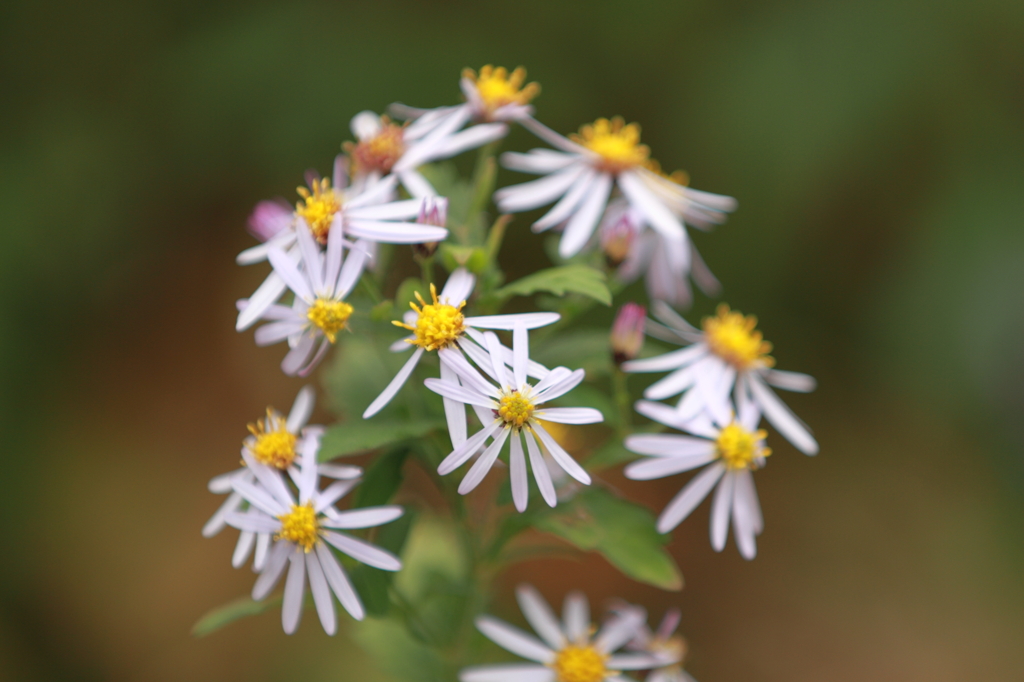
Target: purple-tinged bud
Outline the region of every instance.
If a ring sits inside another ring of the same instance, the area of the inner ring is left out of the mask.
[[[643,345],[646,314],[645,307],[632,302],[623,305],[613,324],[610,336],[610,344],[614,362],[619,365],[626,361],[634,359],[638,356]]]
[[[600,232],[600,240],[608,265],[613,268],[617,267],[627,258],[639,231],[640,227],[636,218],[629,209],[612,204],[607,211],[601,225]]]
[[[446,228],[448,201],[446,197],[427,197],[423,200],[416,223]],[[420,244],[413,244],[413,253],[420,258],[429,258],[434,254],[439,246],[438,241]]]
[[[267,200],[258,203],[248,219],[248,226],[251,233],[259,240],[265,242],[284,230],[289,229],[293,221],[293,210],[291,206],[282,200]]]

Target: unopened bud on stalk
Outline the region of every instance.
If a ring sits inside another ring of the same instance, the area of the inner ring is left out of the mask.
[[[616,268],[626,259],[633,245],[639,227],[628,209],[624,210],[618,206],[611,206],[607,212],[601,227],[600,238],[603,251],[609,267]]]
[[[620,310],[613,324],[610,336],[610,344],[614,361],[617,366],[626,361],[636,358],[643,346],[646,311],[645,307],[632,302],[624,305]]]
[[[442,227],[446,227],[447,215],[447,197],[425,197],[423,201],[416,223]],[[433,256],[439,245],[439,241],[419,244],[414,244],[412,248],[416,257],[423,259]]]
[[[248,220],[249,231],[259,240],[265,242],[290,227],[294,219],[292,207],[282,200],[270,200],[258,202]]]

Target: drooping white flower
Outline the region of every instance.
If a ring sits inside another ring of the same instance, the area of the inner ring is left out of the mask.
[[[300,187],[298,191],[302,199],[296,206],[290,227],[279,230],[268,241],[240,253],[236,260],[241,265],[265,261],[271,249],[279,249],[298,262],[297,236],[301,233],[310,234],[319,245],[326,245],[332,227],[338,226],[347,247],[357,240],[364,242],[363,250],[370,255],[376,243],[412,244],[441,241],[447,237],[447,230],[440,226],[420,224],[414,221],[423,206],[420,199],[394,201],[398,177],[392,175],[375,182],[349,187],[346,167],[348,162],[344,154],[335,158],[333,181],[310,173],[307,178],[309,188]],[[278,300],[287,286],[276,272],[272,272],[248,300],[248,304],[241,309],[236,324],[236,329],[242,331],[257,321],[266,307]]]
[[[651,419],[694,435],[660,434],[635,434],[626,437],[624,444],[628,450],[652,458],[630,463],[623,472],[632,480],[652,480],[706,466],[666,506],[657,520],[657,532],[667,533],[680,524],[717,485],[712,505],[710,529],[712,547],[717,551],[724,549],[731,519],[736,542],[742,556],[749,560],[756,556],[756,537],[763,529],[763,521],[751,471],[763,466],[772,451],[763,444],[767,432],[756,429],[761,415],[754,403],[746,402],[738,405],[738,416],[716,425],[705,412],[688,420],[681,419],[676,409],[664,404],[638,400],[635,410]]]
[[[818,445],[805,424],[778,398],[768,385],[792,391],[809,392],[815,388],[815,380],[809,375],[773,369],[774,359],[768,354],[773,348],[756,329],[756,318],[731,311],[726,304],[719,305],[716,316],[704,318],[701,330],[691,326],[667,306],[656,304],[652,308],[667,326],[649,324],[649,332],[670,341],[689,344],[686,348],[655,357],[623,363],[626,372],[647,372],[670,371],[668,375],[647,388],[643,396],[654,401],[684,393],[677,409],[681,419],[686,420],[706,409],[719,423],[728,421],[732,403],[754,402],[767,420],[798,449],[809,455],[817,454]]]
[[[437,136],[439,131],[455,132],[468,122],[479,124],[476,128],[509,122],[521,122],[532,116],[533,108],[529,103],[540,91],[539,84],[533,83],[524,86],[526,71],[521,66],[510,73],[503,67],[494,68],[488,64],[480,70],[479,76],[471,69],[464,69],[460,81],[460,87],[466,99],[465,104],[428,109],[416,108],[397,103],[390,106],[389,110],[395,117],[412,121],[404,133],[418,139]],[[507,126],[502,125],[501,137],[507,133]]]
[[[439,464],[438,473],[446,476],[470,459],[488,439],[493,439],[462,480],[458,489],[460,494],[467,494],[481,482],[497,459],[506,441],[511,440],[510,473],[513,502],[520,512],[526,509],[528,498],[528,475],[521,437],[525,439],[535,480],[545,501],[554,508],[557,497],[541,452],[542,446],[568,474],[582,483],[589,484],[591,479],[584,469],[556,442],[542,425],[540,420],[569,424],[589,424],[603,421],[602,413],[592,408],[546,408],[544,404],[565,394],[580,383],[584,376],[583,370],[571,371],[564,367],[556,367],[535,385],[527,383],[529,362],[527,329],[520,321],[513,327],[512,374],[508,374],[501,345],[493,331],[483,334],[488,357],[479,363],[493,383],[482,375],[454,348],[439,349],[440,362],[457,375],[459,382],[448,379],[425,379],[426,386],[435,392],[456,402],[472,406],[484,427],[457,447]],[[455,428],[465,434],[464,421]],[[457,413],[464,420],[464,410]]]
[[[621,118],[599,119],[593,124],[581,127],[580,134],[567,139],[531,118],[523,120],[522,124],[558,150],[535,149],[525,154],[509,152],[501,155],[504,167],[523,172],[544,175],[541,179],[501,189],[494,194],[498,207],[505,212],[519,212],[534,209],[558,200],[550,211],[533,224],[534,231],[543,231],[565,223],[565,227],[558,252],[565,259],[577,254],[589,240],[607,206],[613,187],[617,187],[628,202],[670,246],[667,252],[675,272],[684,278],[690,269],[690,251],[687,234],[680,216],[686,215],[682,207],[698,207],[703,211],[712,212],[735,209],[735,201],[728,197],[696,192],[659,175],[649,158],[649,148],[639,143],[640,130],[637,124],[625,125]]]
[[[641,213],[620,197],[609,202],[600,226],[600,241],[608,262],[617,268],[617,278],[624,283],[630,283],[644,275],[647,293],[652,300],[662,300],[676,307],[688,307],[693,300],[689,279],[693,279],[704,293],[710,296],[716,294],[720,288],[718,281],[710,271],[690,239],[685,242],[665,237],[661,232],[651,229]],[[689,271],[680,269],[680,264],[688,261],[683,249],[689,248]],[[695,224],[693,220],[686,220],[686,224]]]
[[[362,619],[365,614],[361,601],[329,545],[360,562],[383,570],[396,571],[401,568],[401,561],[389,552],[338,530],[376,527],[397,519],[404,512],[399,506],[384,506],[338,511],[332,506],[356,484],[355,480],[338,481],[318,491],[318,467],[316,463],[319,441],[318,437],[307,437],[303,443],[302,460],[295,481],[298,492],[297,499],[277,469],[266,466],[243,450],[243,455],[258,484],[238,478],[232,480],[232,487],[251,506],[247,512],[229,512],[226,517],[227,523],[247,532],[272,534],[274,539],[265,564],[253,587],[252,598],[258,601],[266,597],[280,579],[286,565],[290,565],[284,591],[282,622],[285,632],[291,634],[297,629],[301,616],[307,577],[315,606],[324,630],[331,635],[336,634],[337,624],[332,592],[355,619]]]
[[[672,608],[667,611],[657,629],[652,631],[646,622],[638,629],[636,637],[626,645],[626,650],[646,652],[660,659],[662,663],[645,677],[645,682],[696,682],[682,667],[687,651],[686,639],[675,633],[680,621],[681,614],[678,608]],[[611,610],[616,614],[624,614],[632,610],[644,615],[646,621],[646,610],[639,606],[624,603]]]
[[[321,433],[322,427],[306,425],[315,403],[315,392],[308,386],[300,390],[287,417],[268,407],[266,418],[249,425],[250,435],[243,442],[244,451],[261,463],[294,476],[297,472],[296,465],[307,432]],[[215,494],[227,494],[228,498],[202,528],[203,537],[213,537],[226,527],[226,517],[229,513],[243,510],[247,506],[241,495],[232,489],[232,481],[237,478],[256,484],[256,477],[246,465],[233,471],[215,477],[208,483],[208,489]],[[253,568],[258,571],[263,568],[270,543],[270,534],[241,531],[232,558],[232,565],[237,568],[245,563],[255,547]],[[319,470],[321,475],[341,480],[357,479],[363,473],[360,467],[348,465],[322,464]]]
[[[393,172],[412,197],[421,198],[436,195],[436,191],[417,169],[422,165],[451,157],[505,136],[509,130],[506,125],[499,123],[487,123],[460,130],[465,121],[452,116],[441,125],[429,128],[422,126],[406,126],[395,124],[386,116],[379,116],[369,110],[358,114],[352,119],[351,129],[358,142],[343,145],[352,163],[353,184],[358,185],[372,185]]]
[[[459,676],[461,682],[624,682],[630,678],[621,675],[622,670],[649,670],[659,665],[661,659],[644,652],[615,653],[635,637],[643,624],[643,617],[633,611],[611,618],[592,636],[589,605],[585,597],[576,591],[565,597],[562,621],[558,620],[543,597],[532,586],[522,585],[517,588],[516,596],[524,616],[537,634],[538,638],[500,620],[487,615],[476,618],[477,629],[501,647],[533,662],[525,663],[485,665],[463,669]]]
[[[405,383],[425,352],[446,349],[458,349],[482,366],[489,367],[490,361],[483,347],[485,343],[481,329],[511,330],[517,322],[531,329],[554,323],[560,319],[560,314],[547,312],[471,317],[464,316],[463,309],[475,283],[475,277],[462,267],[452,272],[440,295],[436,293],[435,287],[431,285],[432,302],[428,303],[419,296],[419,305],[410,302],[411,310],[404,315],[403,321],[393,324],[411,331],[411,335],[392,344],[392,353],[415,348],[412,355],[392,381],[364,412],[363,417],[369,418],[385,407]],[[464,405],[445,397],[444,403],[454,447],[460,445],[466,440]],[[532,361],[528,367],[528,375],[543,379],[549,370]],[[457,381],[456,374],[448,365],[441,363],[441,379]],[[508,365],[512,365],[512,351],[503,347],[503,361]]]
[[[362,273],[368,255],[358,242],[344,255],[341,225],[334,223],[328,236],[326,254],[320,251],[308,229],[296,231],[298,250],[303,267],[301,271],[293,257],[275,245],[270,245],[268,256],[275,274],[296,295],[291,306],[262,302],[259,318],[270,321],[256,330],[255,339],[258,345],[268,345],[287,340],[291,349],[282,362],[282,370],[289,375],[306,375],[319,363],[329,346],[336,342],[338,334],[347,327],[353,308],[345,299]],[[257,305],[251,298],[242,309],[243,313]]]

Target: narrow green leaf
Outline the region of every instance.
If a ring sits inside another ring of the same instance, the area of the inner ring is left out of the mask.
[[[399,447],[376,458],[366,471],[361,482],[355,491],[353,506],[359,508],[387,504],[399,487],[403,479],[402,472],[402,467],[409,452],[409,448]]]
[[[421,437],[435,429],[445,427],[443,422],[432,420],[421,420],[397,422],[390,420],[354,420],[329,427],[323,437],[318,457],[320,461],[327,461],[337,457],[355,454],[404,440]]]
[[[534,526],[538,529],[555,535],[586,551],[597,551],[627,576],[666,590],[680,590],[683,584],[682,575],[671,556],[664,547],[669,537],[656,532],[654,516],[644,507],[620,498],[603,488],[591,487],[582,491],[567,504],[558,507],[550,513],[535,517]]]
[[[350,571],[350,578],[365,607],[367,614],[373,617],[385,617],[392,607],[389,592],[395,573],[359,564]],[[414,514],[407,510],[405,515],[394,521],[379,528],[374,539],[375,544],[397,555],[401,553],[414,521]]]
[[[562,296],[568,293],[578,293],[610,306],[612,302],[612,296],[605,282],[606,276],[599,270],[578,263],[546,269],[524,277],[499,289],[497,295],[508,296],[518,295],[525,296],[542,291]]]
[[[241,618],[260,614],[269,609],[277,607],[283,601],[281,596],[257,602],[248,597],[243,597],[211,610],[201,617],[193,627],[191,632],[194,637],[203,637],[212,633]]]
[[[585,465],[587,470],[592,472],[613,467],[619,464],[631,461],[637,459],[638,455],[626,449],[621,441],[617,439],[613,439],[597,450],[586,460]]]

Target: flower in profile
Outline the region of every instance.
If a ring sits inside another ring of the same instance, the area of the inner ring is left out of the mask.
[[[296,205],[289,228],[280,230],[264,243],[244,251],[235,259],[239,264],[246,265],[266,260],[271,249],[283,250],[293,261],[299,260],[298,233],[310,234],[318,245],[326,245],[331,229],[337,225],[348,247],[354,239],[365,242],[362,250],[369,254],[376,243],[413,244],[442,241],[448,234],[443,227],[409,222],[418,216],[422,207],[421,199],[393,201],[398,179],[393,174],[372,184],[367,183],[348,187],[347,160],[343,154],[335,158],[333,179],[323,178],[312,172],[307,174],[308,187],[298,187],[300,200]],[[259,320],[263,311],[280,298],[287,286],[276,272],[271,273],[241,308],[235,327],[241,332]]]
[[[422,165],[454,156],[507,135],[507,126],[491,123],[460,130],[465,121],[453,127],[454,118],[446,125],[429,128],[422,126],[405,126],[394,123],[386,116],[379,116],[369,110],[356,114],[351,123],[351,131],[358,141],[345,143],[343,147],[351,160],[354,185],[373,184],[393,172],[412,197],[420,198],[437,195],[436,191],[417,169]]]
[[[458,489],[460,494],[467,494],[481,482],[497,459],[506,441],[511,440],[510,470],[512,496],[517,511],[525,511],[528,500],[528,476],[522,441],[525,437],[535,480],[545,501],[553,508],[557,502],[556,492],[541,452],[542,446],[568,474],[582,483],[589,484],[591,479],[584,469],[556,442],[542,425],[540,420],[568,424],[589,424],[603,421],[602,413],[592,408],[547,408],[544,404],[567,393],[581,382],[584,376],[583,370],[571,371],[564,367],[556,367],[535,385],[527,383],[529,361],[527,328],[521,321],[513,327],[512,376],[508,373],[501,344],[493,332],[484,333],[484,340],[488,357],[480,364],[496,385],[483,376],[456,349],[446,348],[439,351],[442,365],[447,364],[457,378],[425,379],[426,386],[442,396],[458,403],[473,406],[484,427],[459,445],[440,463],[438,474],[447,475],[469,460],[488,439],[492,440],[464,477]],[[457,434],[453,433],[452,439],[455,444]]]
[[[259,202],[254,209],[248,220],[248,226],[251,233],[262,242],[266,242],[284,231],[291,229],[294,218],[293,211],[290,205],[283,200],[268,200]]]
[[[361,275],[367,255],[358,242],[344,257],[340,224],[331,228],[326,254],[320,252],[308,230],[297,230],[297,240],[303,266],[301,270],[291,256],[276,246],[271,246],[268,256],[276,274],[296,296],[292,305],[265,304],[260,312],[260,318],[270,321],[256,330],[255,339],[258,345],[268,345],[287,340],[291,349],[282,362],[282,370],[289,375],[306,375],[319,363],[329,346],[336,342],[338,334],[347,328],[353,308],[345,299]],[[251,299],[243,312],[254,306]]]
[[[767,432],[757,429],[761,414],[753,403],[747,402],[739,406],[739,414],[723,424],[716,424],[705,413],[685,421],[673,407],[658,403],[638,400],[636,411],[650,419],[694,435],[660,434],[636,434],[628,436],[624,443],[628,450],[652,458],[630,463],[623,472],[632,480],[652,480],[706,466],[666,506],[657,520],[657,532],[667,533],[680,524],[717,485],[712,505],[710,529],[712,547],[718,552],[724,548],[731,518],[737,545],[742,556],[749,560],[756,556],[756,537],[763,529],[763,521],[751,471],[761,468],[772,451],[763,444]]]
[[[580,133],[567,139],[531,118],[525,119],[522,124],[557,149],[537,149],[525,154],[508,152],[502,155],[503,166],[511,169],[546,176],[540,179],[501,189],[495,193],[496,202],[503,212],[519,212],[534,209],[558,200],[554,207],[533,224],[534,231],[543,231],[565,223],[558,253],[565,259],[577,254],[589,240],[607,206],[613,187],[617,187],[631,207],[635,208],[644,221],[673,245],[674,252],[679,254],[677,269],[684,277],[690,268],[688,238],[678,210],[683,206],[695,203],[703,205],[703,197],[716,197],[715,201],[734,206],[730,198],[704,194],[696,195],[689,189],[659,175],[647,146],[640,143],[640,126],[634,123],[626,125],[621,117],[602,119],[580,128]]]
[[[624,362],[636,358],[643,346],[646,311],[644,307],[632,302],[630,302],[621,307],[613,324],[610,336],[610,343],[613,359],[617,366]]]
[[[696,682],[682,667],[688,650],[686,640],[675,632],[682,616],[678,608],[672,608],[667,611],[657,629],[652,631],[646,622],[638,629],[636,637],[626,645],[626,650],[646,652],[662,660],[662,666],[654,669],[645,677],[645,682]],[[646,616],[646,610],[639,606],[624,603],[612,609],[613,614],[623,614],[633,610]]]
[[[487,614],[476,619],[477,628],[487,637],[503,648],[533,662],[478,666],[463,669],[459,676],[460,682],[601,682],[605,680],[624,680],[621,670],[649,670],[657,667],[662,660],[646,652],[615,653],[637,636],[643,626],[645,616],[634,610],[612,617],[595,634],[590,621],[589,605],[585,596],[577,592],[568,593],[564,602],[562,622],[558,620],[543,597],[530,585],[520,585],[515,592],[523,614],[540,639]]]
[[[376,527],[396,519],[404,513],[400,506],[384,506],[338,511],[332,506],[354,486],[355,481],[337,481],[321,491],[317,489],[319,471],[316,462],[319,437],[307,437],[303,444],[302,459],[295,479],[298,495],[293,494],[279,470],[261,463],[244,450],[242,455],[257,482],[237,478],[232,480],[232,488],[251,506],[247,512],[232,512],[226,515],[227,523],[247,532],[272,534],[274,541],[264,566],[253,587],[252,598],[258,601],[266,597],[282,576],[286,565],[290,565],[284,591],[282,621],[285,632],[291,635],[297,628],[301,617],[307,576],[314,603],[324,630],[331,635],[335,634],[337,626],[332,592],[355,619],[362,619],[365,614],[361,601],[329,545],[360,562],[383,570],[396,571],[401,568],[401,561],[389,552],[338,530]]]
[[[654,401],[684,393],[677,410],[684,421],[705,409],[719,422],[728,421],[731,409],[730,394],[737,405],[747,401],[755,403],[768,421],[799,450],[809,455],[817,454],[818,445],[808,429],[768,386],[807,393],[815,388],[815,380],[809,375],[774,369],[774,359],[769,354],[773,347],[756,328],[757,319],[731,310],[725,303],[720,305],[715,316],[705,317],[700,330],[690,325],[667,306],[655,304],[654,310],[666,326],[649,324],[650,332],[668,340],[689,344],[686,348],[655,357],[626,362],[622,368],[628,372],[672,372],[646,389],[644,397]]]
[[[463,310],[475,284],[475,277],[462,267],[453,271],[439,296],[431,284],[431,301],[427,302],[417,293],[418,303],[410,302],[410,311],[406,313],[402,321],[394,321],[394,325],[410,331],[411,335],[392,344],[391,351],[396,352],[414,349],[413,354],[392,381],[364,412],[363,417],[368,418],[376,414],[388,404],[406,382],[425,352],[437,352],[447,349],[454,349],[467,355],[482,366],[490,367],[490,360],[484,347],[486,342],[480,329],[494,329],[511,330],[516,323],[520,323],[527,329],[545,326],[560,320],[559,314],[546,312],[472,317],[465,316]],[[445,406],[454,447],[460,445],[466,440],[465,407],[460,403],[445,398]],[[530,363],[527,373],[538,378],[546,377],[547,369],[536,363]],[[455,372],[447,364],[441,363],[441,379],[457,381]],[[505,364],[511,364],[512,351],[502,348]]]

